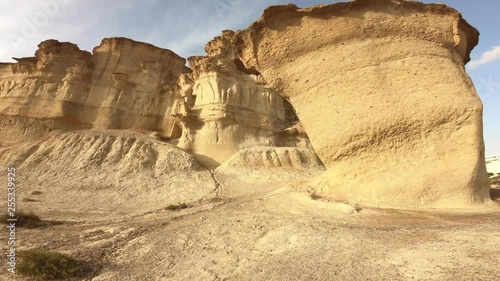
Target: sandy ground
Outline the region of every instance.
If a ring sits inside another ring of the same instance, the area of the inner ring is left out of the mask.
[[[87,280],[390,280],[500,280],[500,190],[491,190],[495,201],[484,209],[475,211],[441,210],[394,210],[366,208],[312,198],[309,194],[292,190],[286,182],[269,184],[266,188],[254,189],[244,195],[234,178],[230,185],[222,181],[218,197],[190,202],[191,208],[178,211],[166,211],[163,207],[130,217],[122,212],[77,213],[51,209],[50,202],[23,202],[22,209],[36,208],[44,220],[61,222],[37,229],[18,229],[19,249],[41,247],[66,253],[93,263],[100,271]],[[28,280],[2,271],[0,280]],[[1,241],[6,241],[6,232],[2,231]],[[240,192],[229,192],[233,187]]]

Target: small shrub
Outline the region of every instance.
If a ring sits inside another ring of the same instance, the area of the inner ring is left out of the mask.
[[[310,196],[311,199],[314,200],[318,200],[322,198],[321,196],[314,193],[311,193]]]
[[[34,196],[40,195],[44,192],[40,191],[34,190],[36,191],[32,191],[31,194],[32,195],[36,195]]]
[[[494,173],[490,173],[489,171],[488,176],[491,177],[496,175]]]
[[[27,213],[23,212],[17,212],[16,215],[17,221],[16,225],[22,227],[30,228],[34,228],[38,227],[42,225],[42,221],[40,217],[32,212]]]
[[[18,251],[18,262],[16,266],[16,271],[17,273],[25,276],[37,278],[39,280],[45,280],[64,279],[76,277],[82,277],[90,272],[90,268],[84,263],[62,253],[48,251],[43,249],[28,249],[30,250]]]
[[[165,209],[170,210],[178,210],[187,208],[191,207],[188,204],[184,203],[179,203],[181,204],[173,205],[174,204],[169,205],[166,207],[165,208]]]
[[[23,200],[21,201],[26,202],[38,202],[40,201],[35,199],[29,198],[23,198]]]
[[[17,219],[16,224],[17,227],[35,228],[39,227],[43,225],[43,223],[40,217],[39,216],[34,214],[33,212],[27,213],[20,211],[21,212],[16,212],[16,216],[15,218]],[[8,223],[6,219],[12,218],[5,214],[0,218],[3,222],[4,223]]]

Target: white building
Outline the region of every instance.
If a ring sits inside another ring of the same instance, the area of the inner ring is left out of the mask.
[[[498,156],[489,156],[491,157],[486,157],[486,164],[487,172],[489,173],[498,174],[496,175],[500,174],[500,162],[497,157]]]

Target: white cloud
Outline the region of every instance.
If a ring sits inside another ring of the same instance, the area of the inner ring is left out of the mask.
[[[170,38],[167,36],[163,36],[162,45],[185,57],[193,55],[204,55],[203,49],[206,43],[215,37],[220,35],[223,29],[235,29],[245,27],[258,18],[266,6],[271,3],[263,1],[252,1],[251,3],[240,0],[223,0],[221,1],[206,1],[199,5],[182,7],[182,11],[176,11],[186,18],[191,18],[189,20],[182,22],[177,26],[171,26],[183,36],[175,36]],[[172,15],[165,15],[165,21],[172,25]]]
[[[474,60],[471,61],[468,65],[469,69],[475,69],[483,65],[496,61],[500,61],[500,46],[494,46],[493,48],[487,51],[482,54],[480,59]]]
[[[282,0],[255,0],[250,2],[242,0],[192,1],[168,0],[144,0],[140,1],[125,0],[118,2],[109,0],[95,1],[55,0],[25,0],[22,5],[16,0],[0,0],[0,61],[10,61],[11,57],[32,56],[40,42],[47,39],[53,39],[73,42],[83,49],[91,51],[104,37],[120,36],[150,43],[165,48],[169,48],[180,55],[186,57],[192,55],[202,55],[204,45],[215,36],[219,35],[223,29],[235,29],[245,27],[260,16],[265,7]]]
[[[0,0],[0,32],[3,36],[0,40],[0,61],[12,61],[10,57],[18,57],[33,56],[38,44],[42,41],[48,39],[58,39],[75,35],[81,33],[81,29],[71,23],[66,23],[62,21],[61,17],[69,11],[74,9],[76,2],[71,0],[26,0],[22,4],[9,0]]]
[[[9,53],[8,55],[9,50],[10,52],[9,48],[1,47],[0,45],[0,58],[3,57],[8,57]]]

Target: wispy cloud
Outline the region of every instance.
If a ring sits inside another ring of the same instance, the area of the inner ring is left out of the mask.
[[[475,69],[483,65],[496,61],[500,61],[500,46],[494,46],[493,48],[483,53],[480,58],[476,60],[472,60],[468,65],[469,69]]]
[[[250,2],[243,0],[218,0],[216,1],[198,1],[196,5],[189,1],[180,1],[163,9],[163,12],[159,14],[157,20],[160,24],[149,29],[146,38],[142,41],[146,41],[162,47],[168,48],[182,56],[187,57],[193,55],[204,55],[203,49],[206,43],[216,36],[220,35],[222,30],[229,29],[235,30],[245,27],[258,18],[266,7],[270,5],[276,4],[281,0],[255,0]]]
[[[73,42],[82,48],[89,51],[105,37],[119,36],[147,42],[163,48],[168,48],[184,57],[203,54],[204,45],[215,36],[220,35],[222,30],[244,28],[260,16],[265,7],[286,0],[255,0],[250,2],[243,0],[186,1],[164,0],[144,0],[140,1],[126,0],[117,2],[109,0],[95,1],[60,0],[25,0],[21,6],[17,0],[0,0],[0,61],[9,61],[11,57],[32,56],[40,42],[47,39],[54,39]]]
[[[185,57],[193,55],[204,55],[203,49],[206,43],[216,36],[220,35],[222,30],[229,29],[236,30],[247,26],[259,17],[265,8],[269,5],[275,4],[277,0],[268,1],[260,0],[249,1],[239,0],[220,0],[218,1],[205,1],[201,2],[197,5],[184,5],[181,10],[174,12],[179,16],[190,20],[175,23],[174,30],[179,36],[169,37],[165,36],[157,38],[159,43],[164,46]],[[164,16],[164,22],[172,22],[172,13]],[[155,41],[154,39],[149,41]]]
[[[17,2],[9,0],[0,0],[0,33],[2,36],[0,39],[0,61],[11,61],[10,57],[17,57],[32,56],[40,42],[47,39],[58,39],[62,41],[74,38],[85,31],[86,26],[81,24],[74,24],[74,22],[65,22],[64,16],[78,11],[74,6],[78,3],[74,0],[26,0],[21,4]]]

